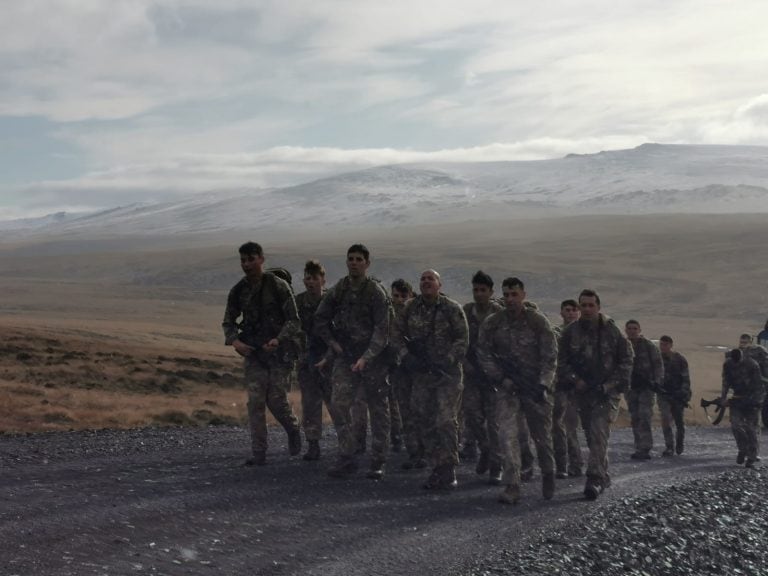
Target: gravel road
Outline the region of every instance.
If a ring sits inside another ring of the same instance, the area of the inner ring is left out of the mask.
[[[741,470],[734,464],[735,445],[728,427],[690,429],[684,456],[640,462],[631,461],[631,431],[623,428],[612,432],[610,457],[613,486],[594,504],[582,499],[583,479],[558,480],[556,497],[551,502],[541,499],[539,477],[524,487],[521,503],[513,508],[496,503],[498,488],[486,485],[469,464],[459,467],[459,487],[454,493],[429,493],[420,488],[426,472],[399,470],[405,454],[393,454],[384,481],[368,481],[362,473],[350,480],[332,480],[325,475],[336,446],[333,432],[326,432],[323,460],[309,463],[287,455],[285,436],[278,428],[271,431],[269,465],[255,468],[242,466],[250,442],[241,428],[213,427],[205,429],[155,429],[58,433],[0,437],[0,574],[37,575],[145,574],[354,575],[440,575],[518,573],[513,562],[536,561],[535,554],[552,553],[551,536],[580,538],[592,518],[603,523],[612,510],[625,514],[630,500],[691,485],[729,473],[762,475],[762,471]]]

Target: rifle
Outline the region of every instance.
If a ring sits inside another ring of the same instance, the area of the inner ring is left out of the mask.
[[[700,405],[704,410],[708,420],[713,425],[719,425],[725,414],[725,406],[720,397],[710,400],[701,399]],[[715,412],[716,414],[714,418],[711,417],[707,409],[709,406],[715,406]]]
[[[429,357],[426,338],[414,338],[404,337],[408,354],[404,357],[401,365],[406,371],[414,373],[422,373],[427,374],[432,373],[447,377],[450,376],[444,369],[429,361]]]
[[[549,391],[546,387],[539,384],[534,387],[526,387],[518,385],[519,377],[519,371],[514,361],[507,357],[504,357],[494,354],[495,359],[502,369],[502,381],[508,379],[512,381],[513,387],[504,389],[508,392],[520,396],[524,396],[528,397],[535,402],[545,402]],[[497,391],[499,387],[494,387]]]

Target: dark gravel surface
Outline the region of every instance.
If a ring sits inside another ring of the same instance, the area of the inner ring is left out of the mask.
[[[765,473],[736,468],[734,442],[728,428],[691,429],[685,456],[640,462],[630,461],[631,430],[614,430],[611,445],[613,487],[593,503],[582,500],[583,480],[559,480],[554,501],[541,499],[539,478],[524,486],[522,503],[514,508],[496,503],[499,488],[489,486],[466,464],[459,469],[459,489],[452,493],[429,493],[419,488],[427,472],[400,471],[403,454],[393,454],[385,480],[377,483],[359,476],[342,481],[326,478],[335,443],[332,432],[325,435],[323,460],[310,463],[287,456],[285,434],[272,429],[268,466],[256,468],[242,467],[249,443],[242,428],[221,428],[83,432],[0,437],[0,575],[189,574],[457,575],[462,574],[651,574],[716,573],[712,567],[724,558],[731,574],[759,574],[765,542]],[[714,550],[708,557],[700,549]]]

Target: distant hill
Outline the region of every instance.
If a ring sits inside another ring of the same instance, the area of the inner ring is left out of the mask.
[[[645,144],[633,149],[567,156],[561,159],[518,162],[433,163],[384,166],[341,174],[292,187],[230,191],[212,191],[175,202],[130,205],[87,215],[59,214],[43,218],[0,222],[0,232],[19,234],[61,233],[113,235],[178,234],[247,230],[263,227],[297,225],[309,230],[348,226],[386,228],[415,224],[512,219],[577,214],[720,213],[768,212],[768,147],[744,146],[702,146]]]

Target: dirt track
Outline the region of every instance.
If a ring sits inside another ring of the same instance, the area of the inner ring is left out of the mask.
[[[350,480],[332,480],[325,476],[336,443],[330,431],[324,441],[324,459],[310,464],[286,455],[284,433],[272,429],[269,465],[260,469],[241,466],[249,443],[243,429],[222,427],[203,429],[159,429],[65,433],[0,437],[0,574],[36,575],[145,574],[307,574],[340,575],[417,574],[421,576],[458,574],[485,555],[537,541],[551,527],[561,527],[591,510],[653,486],[673,484],[701,474],[713,474],[734,467],[734,444],[728,428],[690,429],[685,456],[639,463],[630,460],[631,431],[615,430],[611,440],[611,468],[614,484],[595,505],[581,499],[582,480],[558,480],[556,499],[548,503],[541,498],[538,477],[524,488],[522,504],[511,509],[494,501],[498,488],[488,486],[467,464],[460,467],[458,491],[433,495],[419,488],[425,473],[399,470],[405,455],[393,454],[385,480],[377,483],[360,476]]]

